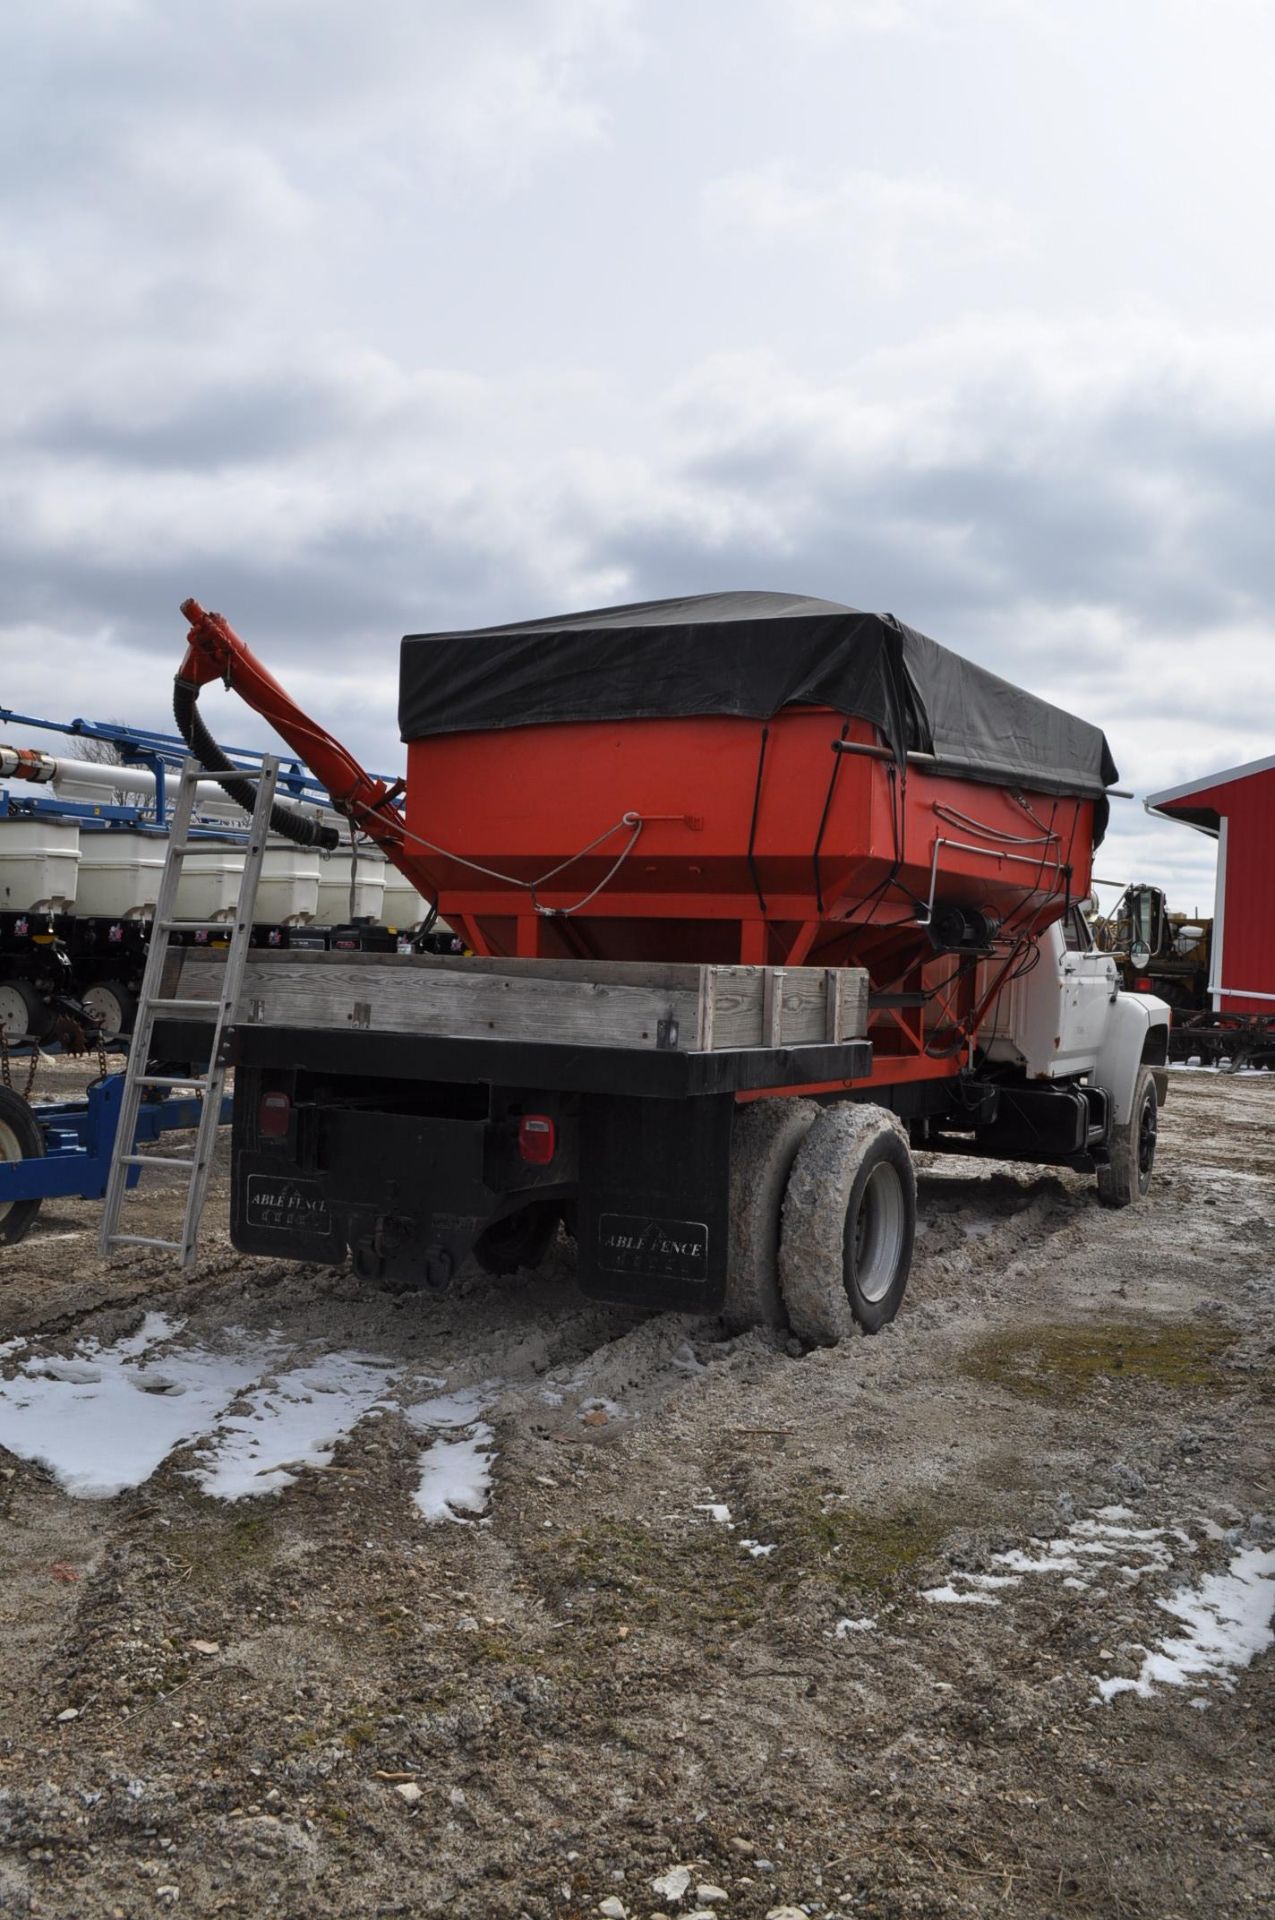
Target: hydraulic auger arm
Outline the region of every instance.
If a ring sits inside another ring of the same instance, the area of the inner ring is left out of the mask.
[[[174,714],[179,731],[194,754],[236,802],[251,811],[254,793],[249,782],[234,777],[238,770],[217,745],[199,715],[197,705],[199,688],[220,679],[271,725],[326,786],[336,809],[378,846],[419,891],[432,896],[436,889],[425,863],[410,852],[402,819],[395,804],[400,785],[391,786],[367,773],[343,746],[299,708],[220,614],[206,611],[192,598],[180,607],[190,624],[187,651],[174,682]],[[332,849],[341,844],[339,830],[279,805],[272,815],[272,828],[297,842]]]

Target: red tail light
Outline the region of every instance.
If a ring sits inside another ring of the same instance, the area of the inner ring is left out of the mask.
[[[546,1115],[528,1114],[521,1117],[518,1142],[521,1158],[528,1164],[540,1166],[548,1165],[553,1159],[556,1151],[556,1128],[553,1119]]]
[[[289,1125],[291,1105],[290,1096],[283,1091],[273,1091],[262,1094],[259,1109],[259,1133],[264,1138],[278,1139],[286,1137]]]
[[[1134,990],[1140,993],[1150,993],[1153,989],[1153,982],[1151,978],[1147,976],[1138,976],[1134,982]]]

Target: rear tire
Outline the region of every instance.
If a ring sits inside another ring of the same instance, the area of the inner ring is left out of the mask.
[[[749,1103],[736,1110],[731,1146],[729,1253],[723,1317],[732,1332],[755,1326],[782,1326],[786,1319],[779,1279],[779,1247],[781,1212],[788,1179],[796,1154],[820,1111],[815,1101],[797,1098],[775,1098]]]
[[[894,1114],[875,1106],[847,1103],[820,1112],[796,1155],[784,1202],[778,1264],[783,1297],[794,1332],[813,1344],[833,1345],[850,1336],[857,1325],[866,1332],[876,1332],[897,1315],[910,1271],[916,1219],[915,1175],[905,1130]]]
[[[1157,1139],[1159,1102],[1152,1068],[1142,1065],[1137,1075],[1130,1121],[1126,1126],[1113,1128],[1109,1145],[1110,1163],[1097,1169],[1098,1198],[1101,1204],[1114,1208],[1125,1207],[1145,1197],[1151,1183]]]
[[[0,1163],[13,1163],[45,1156],[44,1135],[29,1105],[11,1089],[0,1085]],[[23,1238],[39,1211],[42,1202],[37,1199],[0,1201],[0,1244],[15,1244]]]

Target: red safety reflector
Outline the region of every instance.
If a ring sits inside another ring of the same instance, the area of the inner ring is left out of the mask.
[[[288,1131],[291,1105],[290,1096],[281,1090],[262,1094],[259,1109],[259,1129],[261,1136],[269,1138],[284,1138]]]
[[[545,1115],[529,1114],[522,1117],[519,1128],[519,1151],[523,1161],[533,1165],[548,1165],[554,1157],[556,1149],[556,1128],[553,1119]]]

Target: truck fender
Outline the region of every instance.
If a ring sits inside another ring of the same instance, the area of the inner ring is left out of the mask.
[[[1104,1034],[1090,1077],[1091,1083],[1107,1091],[1111,1124],[1126,1127],[1130,1122],[1139,1067],[1146,1061],[1163,1065],[1171,1011],[1166,1003],[1153,995],[1118,992],[1111,1003]]]

